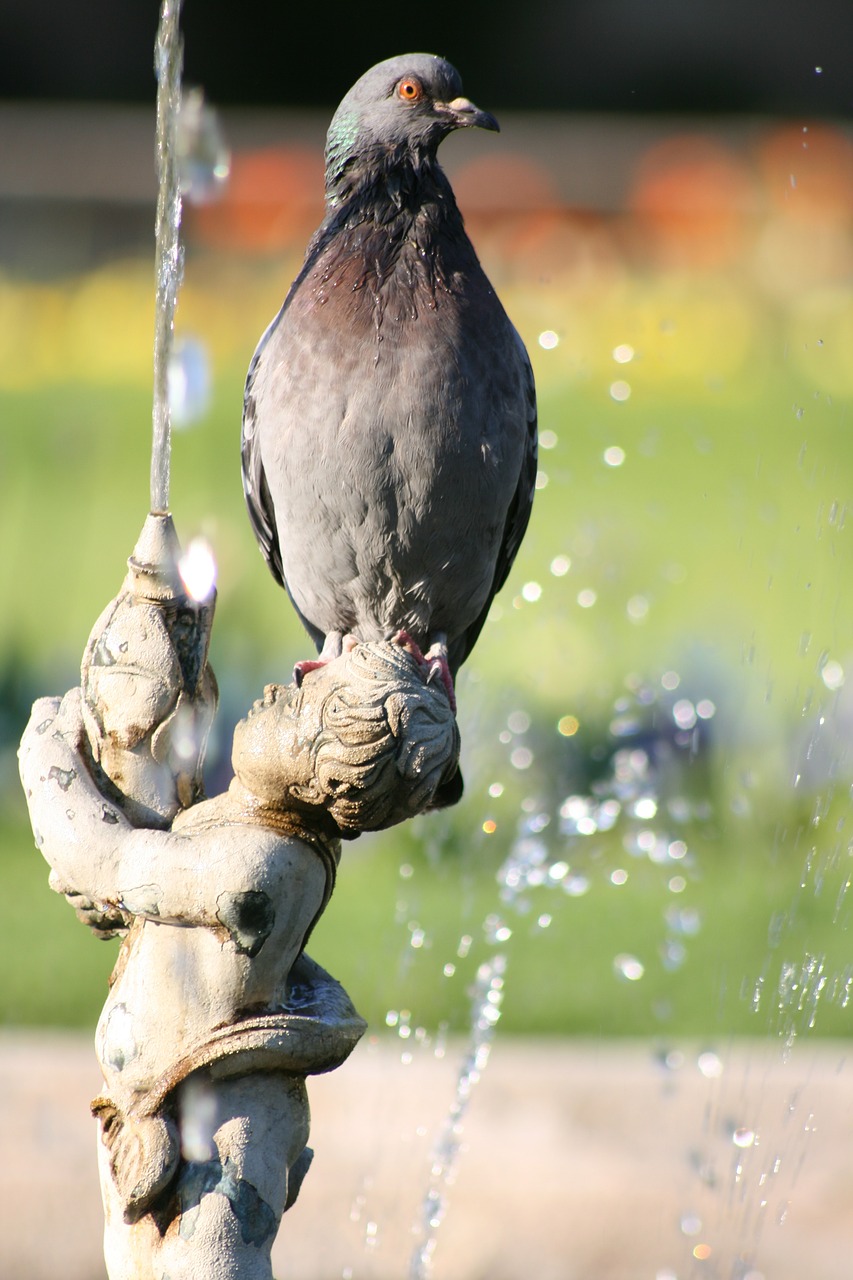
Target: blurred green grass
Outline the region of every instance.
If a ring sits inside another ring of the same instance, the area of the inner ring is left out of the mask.
[[[500,948],[509,960],[502,1027],[523,1033],[694,1036],[807,1029],[815,973],[823,976],[815,1032],[849,1033],[849,813],[853,604],[849,512],[853,475],[849,388],[839,352],[844,329],[836,298],[770,299],[738,272],[625,272],[593,289],[556,276],[521,286],[505,263],[484,257],[535,360],[544,441],[539,489],[528,538],[460,684],[466,798],[457,811],[345,847],[337,893],[309,948],[345,985],[373,1026],[406,1009],[412,1026],[464,1028],[476,966]],[[150,273],[122,263],[81,283],[6,289],[0,373],[0,461],[3,475],[0,646],[3,817],[0,826],[0,1023],[94,1024],[116,946],[92,941],[47,885],[46,867],[34,851],[12,757],[31,699],[72,685],[89,629],[119,584],[147,508],[150,437]],[[172,508],[182,540],[204,533],[219,563],[219,599],[211,655],[224,694],[211,777],[223,784],[231,726],[268,679],[284,679],[307,642],[257,552],[243,509],[238,463],[242,378],[257,336],[279,303],[292,263],[222,275],[203,257],[189,264],[178,327],[201,338],[217,359],[211,407],[198,424],[174,434]],[[558,831],[562,799],[600,784],[619,744],[672,742],[677,698],[714,703],[714,714],[653,781],[662,801],[655,825],[690,848],[682,885],[673,890],[673,868],[627,853],[627,809],[615,830],[574,838]],[[522,913],[501,899],[496,877],[529,813],[547,813],[547,858],[567,861],[587,890],[574,896],[557,885],[528,891]],[[621,740],[612,723],[643,681],[652,693],[636,735]],[[803,1008],[776,995],[785,965],[800,981]],[[643,978],[626,982],[613,961],[624,954],[641,962]],[[674,937],[673,908],[695,919],[695,931]],[[54,317],[35,367],[29,350]],[[495,940],[496,916],[513,936]],[[558,336],[556,346],[539,345],[545,329]],[[507,728],[518,711],[529,728]],[[18,316],[18,345],[7,337]]]
[[[541,457],[548,484],[539,492],[528,542],[460,687],[468,797],[457,813],[345,847],[337,894],[312,942],[312,953],[342,980],[374,1027],[390,1009],[407,1009],[418,1026],[464,1028],[475,966],[491,953],[482,923],[497,910],[512,930],[503,1026],[518,1033],[704,1035],[761,1032],[774,1021],[766,1007],[754,1014],[750,994],[762,974],[772,988],[782,961],[820,955],[830,975],[841,972],[850,934],[833,913],[829,889],[821,898],[798,890],[809,838],[826,859],[843,836],[813,821],[827,778],[793,788],[799,761],[837,697],[819,680],[821,654],[841,655],[850,636],[849,553],[839,516],[829,519],[850,475],[840,464],[839,412],[821,401],[812,406],[807,438],[810,466],[799,461],[804,431],[793,412],[797,380],[759,400],[717,394],[690,408],[650,395],[620,405],[586,387],[552,385],[543,375],[541,422],[559,438]],[[13,500],[2,510],[4,545],[18,545],[17,555],[5,559],[3,653],[16,655],[32,696],[71,684],[89,626],[118,585],[146,506],[148,400],[143,392],[63,388],[3,397],[3,416],[17,427],[4,446]],[[716,703],[707,746],[677,777],[675,793],[692,788],[711,802],[713,822],[690,827],[694,870],[678,906],[690,902],[701,923],[677,968],[665,966],[666,911],[675,901],[660,867],[633,864],[627,884],[615,888],[607,877],[626,861],[620,837],[603,833],[570,854],[573,866],[590,862],[590,891],[579,897],[539,889],[527,916],[500,905],[495,878],[529,794],[554,812],[563,794],[589,788],[590,755],[607,743],[613,706],[631,672],[658,683],[667,670],[680,673],[679,692]],[[213,659],[225,692],[224,718],[239,716],[267,678],[280,678],[306,644],[256,552],[243,515],[237,460],[240,384],[237,372],[214,395],[214,408],[204,425],[175,437],[173,505],[182,536],[204,531],[216,547],[221,577]],[[5,787],[13,819],[2,826],[2,1022],[93,1025],[116,946],[92,941],[46,884],[46,869],[34,850],[12,778]],[[513,769],[499,740],[509,714],[520,707],[530,716],[535,762],[524,772]],[[815,1030],[836,1035],[849,1029],[849,1011],[826,1000]],[[641,959],[642,981],[621,982],[613,961],[622,952]],[[557,721],[571,713],[581,726],[571,743],[556,733]],[[603,450],[616,443],[626,452],[619,468],[603,463]],[[485,841],[481,824],[499,810],[498,832]],[[508,788],[498,804],[487,793],[494,776]],[[648,610],[632,621],[627,602],[641,598]],[[561,577],[548,567],[560,555],[572,563]],[[467,958],[457,958],[460,937],[474,938]],[[767,941],[781,917],[784,946]],[[413,949],[412,920],[428,941]],[[591,608],[577,603],[584,590],[597,593]]]

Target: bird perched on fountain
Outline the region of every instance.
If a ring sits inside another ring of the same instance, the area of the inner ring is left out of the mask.
[[[252,526],[274,578],[285,587],[323,662],[339,654],[350,635],[364,642],[397,638],[424,659],[444,682],[455,710],[452,677],[472,650],[494,596],[506,578],[529,521],[536,470],[536,410],[534,380],[525,348],[478,262],[449,183],[435,156],[440,142],[453,130],[470,127],[499,130],[495,118],[463,97],[459,73],[445,60],[425,53],[392,58],[371,68],[346,95],[330,123],[325,154],[326,216],[308,246],[303,267],[255,352],[246,381],[242,441],[243,485]],[[297,663],[297,678],[317,663]]]

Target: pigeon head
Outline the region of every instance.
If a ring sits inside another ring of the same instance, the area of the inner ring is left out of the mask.
[[[421,53],[397,56],[377,64],[364,74],[344,97],[333,118],[327,135],[326,154],[326,192],[333,193],[349,168],[360,163],[382,168],[409,161],[416,169],[426,160],[434,158],[438,145],[446,135],[457,128],[478,127],[499,132],[498,120],[463,96],[460,74],[448,61],[434,55]]]

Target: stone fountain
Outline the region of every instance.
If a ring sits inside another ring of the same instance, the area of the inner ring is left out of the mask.
[[[205,801],[200,782],[204,746],[215,708],[216,684],[206,658],[214,607],[193,602],[179,583],[171,518],[151,514],[135,549],[123,589],[97,622],[83,659],[81,688],[36,702],[20,750],[21,773],[38,846],[51,866],[51,887],[66,895],[82,922],[102,937],[124,936],[95,1040],[105,1088],[91,1106],[100,1123],[100,1172],[106,1219],[105,1254],[111,1280],[159,1276],[269,1278],[271,1248],[283,1211],[294,1202],[311,1157],[305,1076],[334,1069],[346,1059],[365,1027],[340,985],[308,957],[303,948],[334,887],[342,839],[391,825],[428,808],[457,766],[460,737],[445,692],[407,649],[392,643],[357,645],[305,677],[301,687],[270,685],[234,733],[234,779],[226,793]]]
[[[123,939],[95,1040],[104,1088],[91,1105],[100,1129],[99,1166],[105,1215],[105,1256],[110,1280],[271,1280],[270,1252],[283,1212],[293,1204],[311,1160],[306,1076],[334,1069],[345,1060],[366,1028],[341,986],[306,954],[304,945],[333,892],[343,839],[386,827],[440,804],[458,769],[459,733],[444,686],[432,682],[420,653],[404,641],[354,645],[295,685],[270,685],[234,733],[234,779],[225,793],[206,800],[201,783],[205,746],[216,708],[217,686],[207,658],[216,597],[212,585],[194,595],[182,581],[180,549],[169,507],[169,416],[167,373],[181,265],[175,129],[180,97],[179,2],[164,0],[157,46],[160,185],[157,226],[157,314],[151,511],[129,560],[126,581],[95,624],[83,657],[80,688],[36,701],[20,747],[20,770],[37,844],[51,868],[50,883],[96,936]]]

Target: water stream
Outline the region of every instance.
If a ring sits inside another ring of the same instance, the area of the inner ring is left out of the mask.
[[[158,195],[156,218],[156,284],[154,350],[153,433],[150,496],[152,513],[169,512],[171,459],[171,413],[169,391],[169,369],[174,337],[174,321],[183,263],[180,235],[182,206],[177,142],[183,60],[183,44],[180,32],[181,0],[163,0],[155,49],[155,71],[157,79],[156,144]]]
[[[657,868],[661,910],[658,955],[664,969],[672,973],[686,962],[690,941],[703,924],[696,908],[679,904],[698,866],[694,852],[683,836],[683,827],[708,819],[707,805],[697,805],[681,791],[682,766],[699,748],[698,725],[710,722],[716,708],[708,697],[695,703],[676,694],[679,681],[675,672],[667,672],[658,687],[635,680],[614,705],[608,744],[609,768],[588,794],[570,793],[552,813],[545,802],[528,794],[520,803],[515,837],[496,877],[496,900],[477,930],[492,952],[479,966],[471,990],[470,1036],[460,1062],[454,1095],[433,1145],[416,1246],[408,1273],[410,1280],[426,1280],[431,1275],[441,1227],[449,1208],[450,1192],[463,1152],[464,1121],[475,1089],[485,1072],[500,1017],[507,981],[512,982],[511,959],[514,935],[523,928],[527,940],[549,928],[561,905],[550,898],[576,899],[591,892],[596,877],[618,891],[627,883],[637,862]],[[536,756],[527,741],[533,720],[525,711],[512,711],[498,737],[509,771],[529,770]],[[612,960],[614,980],[636,985],[644,976],[645,964],[637,955],[616,949]],[[608,853],[616,845],[624,851],[618,865],[598,864],[600,838],[605,837]],[[493,781],[487,791],[496,800],[503,795],[505,785]],[[495,830],[495,820],[486,816],[483,830]],[[705,1068],[711,1074],[711,1055],[706,1055]]]

